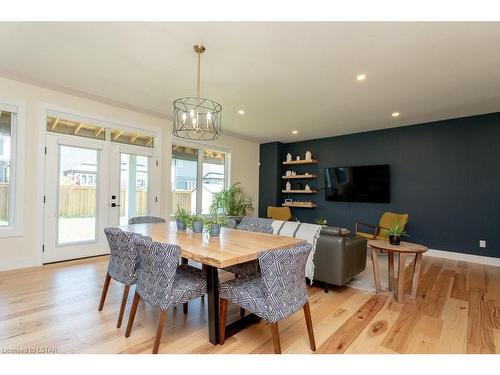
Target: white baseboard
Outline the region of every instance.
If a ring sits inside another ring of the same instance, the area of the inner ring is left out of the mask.
[[[454,252],[430,249],[424,254],[429,256],[448,259],[453,260],[489,265],[500,267],[500,258],[481,256]]]
[[[0,272],[5,271],[13,270],[38,266],[42,265],[34,258],[19,258],[21,259],[17,259],[5,262],[0,262]]]

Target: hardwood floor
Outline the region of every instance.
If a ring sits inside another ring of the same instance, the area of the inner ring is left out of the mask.
[[[325,295],[322,284],[309,288],[310,306],[318,353],[500,353],[500,268],[446,260],[424,256],[416,300],[398,304],[391,297],[369,294],[347,287],[333,288]],[[111,281],[103,310],[99,312],[98,308],[108,257],[98,257],[21,270],[0,273],[0,349],[35,347],[55,348],[58,353],[151,353],[160,312],[141,301],[138,308],[132,333],[128,339],[124,337],[126,325],[116,328],[124,286]],[[224,345],[214,346],[208,342],[206,302],[199,299],[189,304],[189,313],[185,316],[181,308],[167,311],[159,353],[273,353],[273,344],[269,327],[264,323],[256,324],[226,340]],[[279,323],[281,347],[283,353],[311,353],[302,309]],[[228,323],[239,317],[239,307],[229,304]],[[124,319],[128,318],[134,292],[130,292]],[[411,283],[411,277],[406,280],[407,288]]]

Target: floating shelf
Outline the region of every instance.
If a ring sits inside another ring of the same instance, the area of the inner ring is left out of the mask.
[[[311,174],[308,175],[302,174],[301,175],[287,176],[286,175],[282,176],[282,179],[310,179],[315,178],[318,176]]]
[[[299,160],[283,161],[282,164],[285,165],[290,165],[307,164],[314,164],[318,163],[318,161],[313,159],[312,160],[308,160],[302,159],[304,160]]]
[[[303,202],[301,203],[297,202],[294,202],[290,203],[284,203],[281,205],[287,207],[306,208],[315,208],[318,206],[314,203],[310,202]]]
[[[316,190],[310,189],[312,190],[283,190],[280,192],[285,193],[291,193],[308,194],[313,194],[317,192],[317,190]]]

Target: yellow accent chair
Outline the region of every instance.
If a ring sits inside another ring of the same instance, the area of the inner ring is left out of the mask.
[[[405,227],[408,222],[409,215],[405,213],[401,214],[389,212],[385,212],[380,219],[378,226],[373,225],[360,222],[356,222],[355,236],[363,238],[370,240],[374,239],[381,240],[387,240],[387,233],[389,228],[397,224],[404,230]],[[371,228],[371,232],[363,232],[358,229],[362,226]]]
[[[292,216],[291,211],[289,207],[278,207],[268,206],[267,211],[267,217],[271,219],[276,220],[288,221],[292,219]]]

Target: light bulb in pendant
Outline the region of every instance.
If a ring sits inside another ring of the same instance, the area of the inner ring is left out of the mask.
[[[196,117],[193,117],[192,119],[192,123],[193,127],[196,127],[197,121]]]
[[[195,114],[194,110],[192,108],[190,111],[190,117],[193,118],[194,118]]]
[[[186,122],[187,116],[186,112],[183,112],[182,115],[182,121],[184,125]]]
[[[206,118],[207,116],[207,119],[208,121],[212,121],[212,113],[210,112],[208,112]]]

